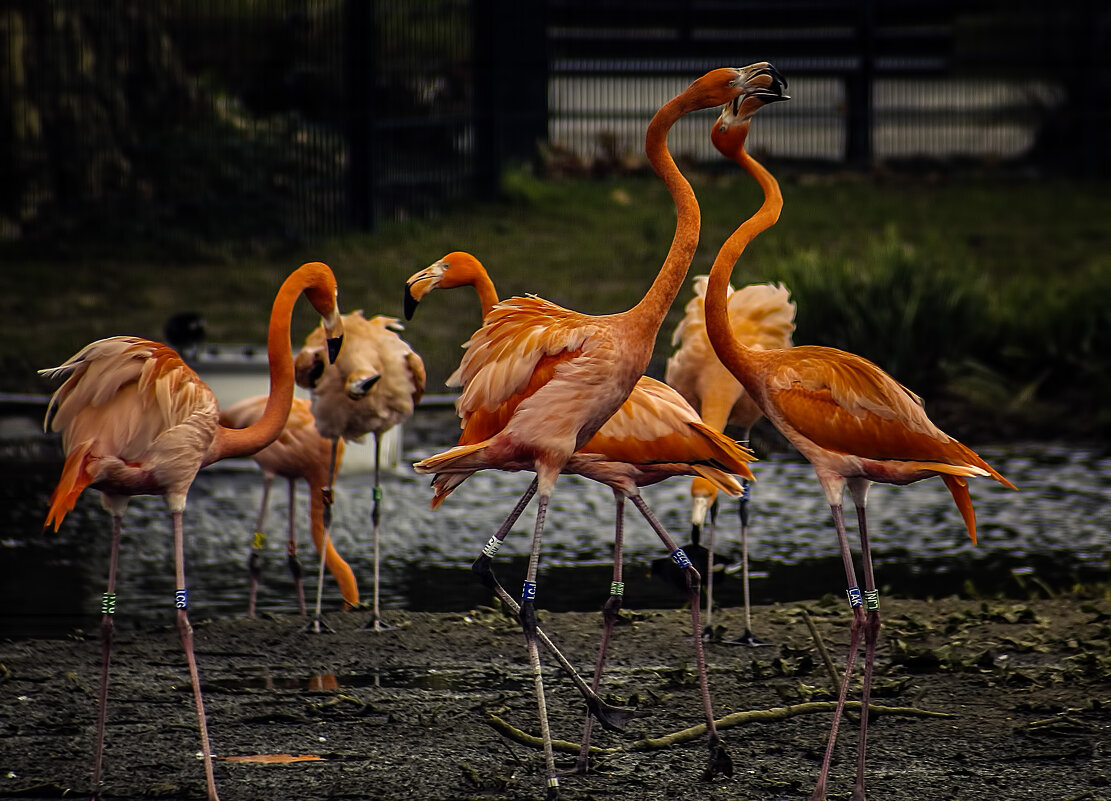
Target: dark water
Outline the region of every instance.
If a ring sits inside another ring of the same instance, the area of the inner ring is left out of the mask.
[[[972,481],[981,541],[973,547],[946,489],[937,479],[905,487],[874,486],[869,497],[870,531],[879,584],[886,592],[911,597],[936,597],[955,593],[1017,596],[1068,588],[1077,582],[1107,579],[1111,544],[1111,456],[1081,446],[1038,443],[976,448],[984,457],[1021,488],[1014,493],[989,480]],[[42,441],[23,448],[4,443],[3,529],[0,535],[0,636],[63,636],[75,627],[94,628],[106,579],[110,524],[95,492],[86,493],[58,533],[41,530],[48,498],[59,471],[56,441]],[[408,464],[439,449],[407,434],[401,465],[383,475],[382,602],[386,610],[461,611],[490,602],[468,567],[533,476],[486,472],[473,477],[435,512],[428,509],[428,479],[412,472]],[[754,602],[789,601],[842,592],[845,582],[827,507],[810,466],[795,454],[768,455],[756,465],[750,536]],[[246,558],[261,497],[261,476],[250,461],[224,463],[202,472],[192,490],[186,516],[186,573],[193,620],[245,612]],[[610,582],[614,503],[610,489],[566,476],[557,488],[546,529],[538,605],[551,610],[595,610],[606,596]],[[135,497],[126,516],[121,553],[118,626],[139,628],[173,623],[174,568],[168,515],[160,497]],[[342,474],[338,482],[333,534],[336,546],[356,571],[364,601],[371,599],[371,474]],[[631,608],[680,606],[685,598],[676,588],[650,574],[652,561],[664,555],[658,540],[631,505],[626,505],[625,604]],[[292,581],[284,562],[286,484],[279,480],[271,494],[268,556],[258,602],[260,611],[295,613]],[[729,606],[741,603],[737,502],[726,498],[718,524],[725,565],[715,578],[716,600]],[[686,544],[689,534],[689,480],[677,479],[644,489],[645,498],[677,540]],[[525,512],[497,558],[499,575],[514,595],[519,587],[531,538],[534,505]],[[308,496],[303,484],[299,489],[300,529],[310,602],[315,590],[315,554],[307,532]],[[328,609],[341,606],[334,583],[327,581],[324,596]]]

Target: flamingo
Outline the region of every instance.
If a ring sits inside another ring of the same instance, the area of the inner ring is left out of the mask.
[[[666,133],[682,115],[737,99],[749,113],[781,97],[781,78],[770,64],[762,62],[746,67],[712,69],[660,108],[648,126],[645,148],[649,161],[664,181],[676,205],[677,223],[667,258],[643,299],[627,312],[603,316],[584,315],[533,296],[513,298],[496,305],[467,344],[467,352],[452,379],[463,387],[457,406],[464,427],[459,446],[416,463],[417,471],[439,475],[437,489],[455,486],[480,469],[530,470],[536,473],[538,504],[536,522],[520,607],[520,617],[533,676],[548,778],[547,797],[558,798],[559,787],[547,718],[536,625],[536,579],[545,518],[556,479],[578,449],[584,446],[626,399],[648,366],[657,332],[684,279],[696,249],[700,219],[696,197],[666,148]],[[698,603],[700,577],[685,555],[660,527],[666,545],[687,573],[692,591],[691,615],[696,632],[701,631]],[[711,774],[728,762],[710,708],[706,708]],[[480,573],[487,572],[500,543],[491,538],[476,564]],[[700,676],[705,671],[701,637],[695,637]]]
[[[301,564],[297,554],[296,519],[296,481],[303,478],[309,487],[311,536],[318,551],[324,547],[324,488],[329,486],[332,442],[320,436],[316,428],[309,401],[294,397],[287,422],[277,440],[251,456],[264,473],[263,495],[249,558],[249,586],[248,617],[254,617],[258,584],[262,566],[262,551],[265,546],[265,526],[271,488],[275,477],[280,476],[288,480],[288,525],[287,558],[296,586],[300,615],[306,614]],[[329,541],[325,555],[327,566],[337,580],[346,607],[356,606],[359,601],[357,584],[353,571]],[[221,411],[221,423],[230,428],[242,428],[254,422],[261,416],[266,398],[260,395],[246,398]],[[335,465],[338,471],[342,459],[344,444],[339,441]]]
[[[367,321],[360,310],[344,316],[345,347],[333,366],[324,363],[325,332],[319,327],[310,334],[295,360],[296,383],[311,390],[313,413],[318,431],[338,448],[340,438],[361,442],[368,432],[374,435],[375,455],[372,519],[373,529],[373,585],[372,626],[375,631],[383,628],[380,610],[380,502],[383,496],[380,481],[381,441],[385,433],[411,416],[424,391],[426,376],[422,359],[396,334],[402,328],[396,318],[378,315]],[[323,572],[324,565],[322,560],[312,630],[320,631]],[[325,497],[325,543],[329,541],[332,494],[330,488]],[[337,467],[332,465],[328,487],[332,488]]]
[[[759,350],[747,347],[733,336],[728,317],[728,284],[733,267],[746,246],[758,233],[775,223],[782,207],[782,196],[775,178],[743,149],[749,123],[728,106],[711,132],[715,146],[757,179],[766,194],[762,207],[724,242],[711,269],[705,300],[707,328],[711,344],[721,361],[741,383],[764,415],[812,464],[831,510],[846,576],[852,618],[848,659],[818,780],[811,801],[824,800],[834,743],[861,638],[866,642],[861,709],[868,710],[875,653],[880,627],[879,602],[867,533],[865,508],[868,489],[873,482],[903,485],[938,475],[951,493],[971,539],[976,542],[975,515],[968,488],[969,477],[989,477],[1014,490],[1015,486],[972,450],[941,431],[927,416],[921,399],[872,362],[839,349],[806,345],[782,350]],[[858,587],[851,549],[845,532],[842,497],[847,486],[856,508],[864,587]],[[861,715],[853,800],[863,801],[868,714]]]
[[[693,475],[713,489],[739,498],[744,488],[733,475],[753,476],[746,463],[752,459],[750,452],[706,425],[679,393],[663,383],[643,375],[619,409],[583,447],[571,457],[561,472],[581,475],[612,487],[616,503],[613,576],[608,599],[603,606],[603,630],[591,689],[596,693],[604,670],[609,643],[620,612],[624,588],[622,562],[624,500],[629,497],[643,511],[647,509],[638,489],[677,475]],[[490,276],[481,262],[470,253],[458,251],[450,253],[407,279],[404,305],[406,318],[410,320],[419,302],[434,288],[475,287],[485,319],[498,299]],[[587,772],[593,716],[587,713],[576,771]],[[440,474],[432,506],[437,508],[454,488],[447,474]],[[644,514],[654,529],[659,525],[655,515]],[[507,533],[508,525],[498,530]]]
[[[740,384],[715,355],[706,334],[704,303],[707,276],[696,276],[693,283],[695,295],[686,305],[684,316],[674,331],[671,344],[679,346],[667,363],[665,378],[697,411],[707,424],[722,432],[727,425],[737,426],[743,433],[741,443],[748,445],[752,427],[761,419],[762,413]],[[785,285],[768,283],[748,285],[739,290],[729,287],[729,318],[734,335],[749,346],[763,349],[784,348],[792,346],[795,306]],[[707,564],[712,568],[714,556],[714,527],[717,488],[696,476],[692,481],[692,541],[697,543],[709,512],[711,528]],[[736,643],[750,645],[762,644],[752,633],[748,562],[748,531],[750,488],[746,480],[739,504],[745,630]],[[713,608],[713,571],[708,567],[706,620],[709,629]]]
[[[102,602],[102,663],[93,783],[99,794],[104,741],[108,675],[116,601],[115,586],[122,520],[129,498],[135,495],[162,495],[171,514],[175,556],[177,625],[188,664],[198,718],[209,800],[217,801],[210,747],[187,607],[182,522],[188,491],[200,468],[226,458],[247,456],[266,446],[280,434],[294,395],[290,327],[294,302],[302,292],[323,318],[328,335],[330,359],[339,352],[343,328],[336,302],[337,286],[329,267],[315,261],[301,266],[284,281],[275,298],[269,323],[268,346],[271,386],[264,413],[256,423],[241,430],[220,425],[215,395],[174,350],[164,344],[129,336],[113,337],[92,342],[60,366],[39,371],[50,379],[65,378],[49,402],[43,430],[61,431],[65,462],[60,480],[52,495],[45,526],[59,527],[85,488],[97,489],[113,521],[108,583]]]

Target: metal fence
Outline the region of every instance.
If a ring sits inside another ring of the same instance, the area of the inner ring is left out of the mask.
[[[487,0],[175,0],[160,4],[136,0],[0,2],[0,126],[0,236],[9,241],[92,233],[142,239],[311,239],[413,216],[430,216],[458,201],[494,196],[506,165],[524,161],[592,172],[641,149],[646,122],[657,107],[710,67],[767,59],[789,78],[793,100],[755,130],[750,146],[773,158],[859,167],[912,159],[1014,161],[1055,153],[1092,172],[1104,171],[1108,96],[1108,12],[1094,0],[1046,4],[947,0]],[[673,151],[701,161],[713,158],[703,121],[682,121],[669,140]]]

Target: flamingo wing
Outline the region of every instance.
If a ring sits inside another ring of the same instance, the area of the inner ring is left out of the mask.
[[[459,367],[448,380],[448,386],[464,386],[456,405],[465,431],[460,440],[461,445],[479,442],[501,431],[523,402],[550,383],[560,370],[572,370],[574,361],[582,355],[586,344],[593,336],[595,345],[609,333],[589,317],[533,296],[510,299],[495,306],[480,329],[464,345],[466,351]],[[580,390],[586,395],[591,391],[588,386]],[[573,393],[574,387],[568,381],[568,389]]]
[[[609,460],[634,464],[704,464],[752,478],[747,462],[754,458],[749,451],[703,423],[694,410],[677,391],[663,383],[646,376],[641,378],[626,401],[591,439],[580,449],[580,453],[599,453]]]
[[[820,448],[869,460],[919,463],[927,469],[961,475],[989,475],[1008,486],[1013,486],[973,451],[940,430],[927,418],[921,398],[866,359],[839,350],[814,346],[799,346],[781,353],[768,385],[767,403],[777,410],[777,417]]]
[[[99,486],[107,492],[125,495],[138,494],[185,493],[215,438],[217,427],[217,406],[213,393],[171,347],[135,337],[114,337],[93,342],[59,367],[40,371],[45,377],[66,379],[51,398],[44,424],[46,430],[61,431],[67,457],[62,476],[52,498],[48,522],[58,526],[86,486]]]

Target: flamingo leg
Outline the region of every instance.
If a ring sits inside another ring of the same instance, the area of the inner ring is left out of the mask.
[[[205,713],[193,643],[193,629],[187,615],[187,595],[184,571],[184,559],[182,511],[172,512],[177,587],[175,604],[177,608],[177,625],[188,665],[198,719],[209,801],[219,801],[215,785],[212,758]]]
[[[720,773],[730,777],[733,773],[733,765],[717,731],[709,688],[703,640],[700,607],[700,575],[684,552],[678,547],[643,499],[638,493],[629,497],[671,554],[674,561],[686,571],[688,584],[695,654],[702,699],[706,720],[710,755],[704,776],[707,780]]]
[[[288,526],[287,549],[287,563],[294,581],[300,614],[303,618],[306,614],[306,605],[303,581],[303,566],[298,555],[296,528],[296,478],[288,478]]]
[[[383,495],[380,483],[380,463],[381,441],[379,433],[375,431],[374,435],[375,449],[375,461],[372,514],[373,536],[373,592],[372,615],[371,621],[367,628],[372,628],[375,632],[390,628],[382,622],[380,610],[380,505]]]
[[[536,520],[526,577],[523,586],[519,615],[533,676],[540,726],[540,734],[543,744],[548,780],[546,798],[550,801],[559,798],[559,782],[556,773],[551,733],[548,720],[541,662],[539,656],[535,602],[539,558],[544,524],[554,477],[545,482],[545,489],[539,492]]]
[[[265,527],[270,493],[273,477],[264,473],[262,500],[256,523],[248,559],[249,586],[248,607],[248,617],[255,618],[257,592],[263,566],[263,557],[266,541]]]
[[[314,633],[322,633],[322,596],[326,556],[330,537],[330,530],[332,522],[332,507],[334,500],[334,486],[336,474],[337,453],[339,439],[335,438],[332,443],[328,485],[322,489],[324,526],[323,539],[319,549],[319,555],[320,561],[314,615],[307,628]]]
[[[712,636],[713,585],[713,580],[715,557],[717,502],[716,497],[709,511],[709,522],[707,536],[707,544],[706,583],[706,610],[703,636]]]
[[[849,600],[853,615],[850,633],[850,641],[845,670],[817,785],[811,796],[810,801],[824,801],[833,750],[851,679],[861,639],[865,626],[864,603],[858,586],[850,548],[845,530],[842,505],[838,504],[831,504],[831,508],[847,579]]]
[[[862,554],[862,570],[864,577],[864,602],[866,613],[866,619],[864,631],[865,645],[865,662],[861,706],[861,717],[858,747],[857,772],[852,801],[865,801],[865,789],[864,784],[867,732],[869,720],[870,698],[876,650],[881,623],[879,612],[879,594],[876,586],[866,524],[865,505],[859,502],[856,506]]]
[[[473,563],[472,568],[486,588],[492,592],[512,614],[519,615],[522,606],[503,588],[492,570],[492,560],[508,533],[538,489],[538,481],[534,479],[510,514],[484,547],[483,552]],[[537,626],[536,634],[539,641],[554,657],[585,699],[591,713],[606,728],[612,731],[622,731],[635,714],[633,710],[614,706],[607,703],[589,686],[570,662],[555,645],[542,629]]]
[[[748,539],[749,517],[749,508],[751,488],[751,482],[747,479],[742,478],[741,482],[743,489],[739,502],[738,510],[740,523],[740,532],[742,555],[742,579],[744,606],[745,628],[743,634],[731,643],[752,646],[760,646],[769,644],[758,639],[752,632],[749,556]]]
[[[609,643],[621,609],[624,589],[622,560],[623,540],[624,496],[616,490],[614,491],[616,511],[613,562],[613,577],[610,589],[610,594],[603,606],[603,630],[591,686],[591,690],[597,693],[605,667]],[[576,773],[587,773],[589,769],[589,748],[594,718],[589,712],[585,718],[580,750],[575,769]]]
[[[115,588],[117,576],[118,556],[121,536],[122,518],[118,515],[113,515],[112,536],[107,587],[102,600],[101,638],[102,642],[102,664],[96,734],[93,780],[94,792],[99,795],[102,770],[106,720],[107,691],[108,685],[110,658],[114,635],[114,618],[116,602]]]

